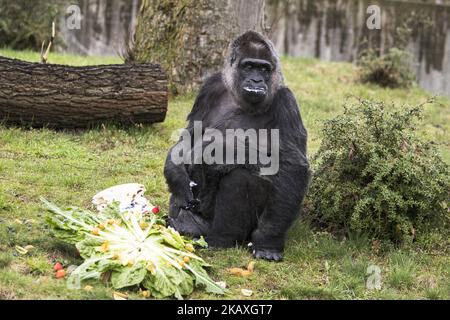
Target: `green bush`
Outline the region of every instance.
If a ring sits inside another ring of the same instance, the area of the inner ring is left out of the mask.
[[[423,141],[417,137],[415,129],[422,110],[422,106],[397,108],[393,105],[387,106],[381,102],[358,100],[358,103],[347,105],[343,114],[325,122],[321,146],[312,161],[315,172],[308,197],[308,201],[313,219],[318,225],[332,232],[368,234],[371,238],[392,240],[396,242],[410,241],[419,235],[429,232],[448,232],[450,222],[450,168],[441,158],[432,143]]]
[[[16,49],[27,49],[40,50],[42,41],[48,41],[51,35],[51,28],[52,22],[56,17],[59,9],[64,0],[53,0],[49,1],[43,0],[17,0],[13,1],[9,0],[0,0],[0,46],[7,46]]]
[[[397,88],[401,87],[403,88],[410,87],[415,81],[415,75],[411,69],[411,65],[412,57],[408,52],[402,49],[392,48],[387,53],[378,56],[375,50],[371,49],[362,54],[358,61],[358,65],[360,66],[360,80],[364,83],[368,82],[377,84],[383,87]]]
[[[379,54],[380,48],[375,49],[368,42],[369,48],[364,50],[356,62],[360,67],[360,79],[363,83],[367,82],[377,84],[383,87],[398,88],[400,87],[405,88],[409,87],[415,82],[416,78],[415,73],[411,70],[413,59],[407,48],[414,31],[420,30],[429,32],[433,32],[434,21],[425,13],[411,10],[408,15],[399,19],[399,24],[395,26],[392,35],[393,40],[392,47],[385,52]]]

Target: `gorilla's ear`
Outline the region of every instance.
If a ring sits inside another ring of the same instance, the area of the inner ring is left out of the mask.
[[[237,51],[240,45],[238,40],[240,39],[238,38],[234,40],[231,46],[231,47],[230,66],[232,66],[235,61],[236,61],[237,57]]]
[[[230,65],[231,67],[236,60],[236,52],[234,49],[233,52],[231,56],[230,63]]]

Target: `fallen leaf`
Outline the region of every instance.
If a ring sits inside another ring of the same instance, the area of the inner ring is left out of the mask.
[[[18,224],[21,224],[22,226],[23,222],[21,220],[17,219],[15,219],[14,222]]]
[[[15,249],[19,254],[24,255],[28,253],[28,250],[20,246],[16,245],[15,248]]]
[[[241,276],[243,271],[245,270],[241,268],[232,268],[228,270],[230,271],[229,272],[233,275]]]
[[[252,272],[254,271],[255,261],[251,261],[248,263],[247,270],[251,272]]]
[[[246,289],[241,289],[241,293],[245,296],[249,297],[252,296],[253,292],[252,290]]]
[[[233,268],[229,269],[229,272],[233,275],[243,277],[247,277],[251,275],[254,267],[254,263],[253,265],[248,264],[251,268],[251,270],[247,269],[239,268]]]
[[[93,289],[93,287],[89,285],[86,285],[84,288],[85,291],[92,291]]]
[[[114,300],[126,300],[128,299],[128,295],[127,294],[115,291],[114,290],[113,295]]]
[[[33,245],[28,245],[23,248],[29,251],[35,248]]]
[[[240,275],[243,277],[247,277],[251,275],[253,273],[248,270],[243,270]]]

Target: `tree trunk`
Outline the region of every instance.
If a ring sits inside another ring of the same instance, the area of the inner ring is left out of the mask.
[[[130,60],[141,62],[158,62],[164,67],[168,74],[170,90],[175,93],[183,92],[198,88],[204,78],[220,69],[224,60],[224,54],[230,41],[238,34],[250,29],[265,33],[264,16],[265,0],[226,0],[222,1],[200,0],[143,0],[137,21],[137,25],[134,37],[134,47],[128,52]]]
[[[165,118],[168,98],[166,77],[159,65],[150,64],[134,65],[110,65],[79,67],[32,63],[0,57],[0,122],[25,124],[37,127],[46,126],[54,128],[82,128],[109,122],[125,124],[162,122]]]

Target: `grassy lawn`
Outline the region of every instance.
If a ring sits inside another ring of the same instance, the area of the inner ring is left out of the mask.
[[[145,183],[148,198],[167,212],[168,194],[162,171],[164,161],[174,130],[184,127],[186,116],[192,106],[194,95],[171,98],[166,121],[162,124],[124,129],[110,126],[86,131],[58,131],[0,126],[0,299],[111,299],[113,290],[96,282],[92,291],[66,289],[64,281],[53,278],[52,264],[57,260],[69,264],[80,264],[72,248],[53,238],[44,221],[44,212],[39,200],[40,195],[60,205],[69,204],[87,207],[96,192],[116,184],[134,182]],[[243,248],[215,251],[203,250],[200,254],[213,265],[211,272],[213,279],[227,282],[230,293],[225,298],[245,299],[241,294],[241,288],[253,290],[253,299],[450,299],[450,258],[448,247],[426,247],[416,245],[408,248],[395,248],[383,242],[379,249],[364,237],[351,237],[344,241],[335,240],[330,234],[312,231],[307,222],[299,221],[290,231],[283,263],[257,261],[254,273],[248,279],[229,275],[228,268],[245,266],[253,257]],[[356,82],[356,68],[350,64],[323,62],[311,59],[283,58],[282,63],[287,83],[294,92],[301,106],[302,115],[309,134],[309,154],[313,154],[319,146],[321,122],[343,110],[342,104],[352,95],[394,102],[399,105],[423,103],[430,96],[419,89],[403,90],[382,89],[371,85],[362,85]],[[450,164],[450,100],[438,96],[435,104],[426,105],[423,126],[417,129],[438,144],[446,161]],[[52,63],[65,63],[75,65],[121,63],[119,58],[89,58],[52,54],[48,60]],[[381,268],[382,290],[366,290],[367,269],[371,264]],[[17,52],[0,49],[0,55],[35,61],[39,61],[39,55],[31,52]],[[36,248],[26,255],[16,254],[15,245],[32,245]],[[219,298],[196,290],[190,298],[213,299]],[[130,292],[130,298],[142,298],[136,293]]]

